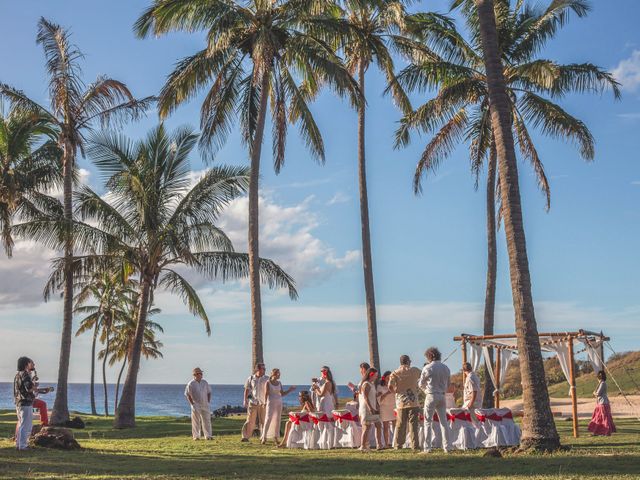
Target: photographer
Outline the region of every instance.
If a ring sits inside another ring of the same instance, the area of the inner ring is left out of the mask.
[[[29,357],[20,357],[17,362],[17,372],[14,379],[14,398],[16,406],[17,421],[16,432],[16,448],[20,451],[29,450],[28,441],[32,429],[33,415],[33,402],[35,398],[36,387],[31,378],[31,373],[34,369],[34,363]]]
[[[249,377],[245,383],[243,407],[247,408],[247,419],[242,429],[242,442],[248,442],[250,437],[253,434],[257,420],[262,435],[266,412],[266,405],[267,383],[269,379],[265,374],[265,366],[262,362],[255,365],[254,374]]]

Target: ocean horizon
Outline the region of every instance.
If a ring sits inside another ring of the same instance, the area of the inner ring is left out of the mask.
[[[177,417],[190,415],[190,409],[184,394],[185,384],[138,384],[136,392],[136,416],[170,416]],[[227,405],[236,406],[242,406],[244,385],[240,384],[211,384],[212,394],[211,411]],[[90,383],[69,383],[68,390],[70,411],[86,414],[91,413],[90,394]],[[0,409],[15,409],[13,398],[13,384],[9,382],[0,382]],[[96,409],[99,414],[104,414],[104,399],[102,383],[96,382],[95,387]],[[299,387],[283,398],[284,405],[293,406],[297,404],[297,393],[309,387]],[[115,384],[107,384],[107,389],[109,414],[113,415]],[[348,386],[338,385],[338,396],[343,398],[352,396]],[[39,396],[51,409],[55,396],[55,392]],[[51,386],[53,383],[41,382],[41,387]],[[120,385],[120,394],[123,389]]]

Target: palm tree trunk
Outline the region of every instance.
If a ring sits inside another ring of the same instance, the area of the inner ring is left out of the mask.
[[[252,323],[252,365],[264,362],[263,351],[262,320],[260,283],[259,231],[259,182],[261,151],[265,124],[270,71],[266,68],[262,75],[260,86],[260,102],[255,133],[250,149],[250,157],[251,167],[249,189],[248,241],[249,271]]]
[[[511,103],[506,91],[498,42],[493,0],[476,0],[491,111],[492,128],[496,144],[502,198],[503,218],[508,251],[517,340],[523,391],[523,404],[524,410],[522,448],[557,449],[560,443],[550,406],[534,310],[519,189],[516,158],[512,130]]]
[[[92,341],[91,360],[91,368],[90,391],[90,397],[91,409],[92,415],[97,415],[96,405],[95,398],[95,352],[98,333],[99,323],[97,319],[96,320],[94,328],[94,332]]]
[[[108,395],[106,375],[106,364],[109,352],[110,343],[110,339],[109,330],[107,330],[106,335],[106,342],[105,353],[103,358],[102,367],[103,384],[104,398],[104,412],[105,417],[109,417],[108,404]]]
[[[68,399],[68,376],[73,326],[72,322],[73,318],[73,281],[72,274],[73,252],[72,223],[72,185],[75,151],[70,141],[66,140],[63,144],[63,211],[66,224],[64,256],[64,270],[63,305],[63,320],[56,395],[54,402],[50,424],[55,425],[63,425],[69,420]]]
[[[487,239],[487,266],[486,289],[484,316],[484,326],[483,331],[484,335],[492,335],[494,331],[495,301],[496,286],[497,264],[496,225],[495,199],[496,179],[496,151],[495,144],[492,140],[489,157],[487,177],[486,203]],[[493,408],[494,404],[494,385],[488,372],[485,376],[485,388],[483,398],[483,408]],[[490,359],[493,360],[493,349],[489,349]],[[485,362],[485,370],[492,367]]]
[[[114,424],[115,428],[130,428],[135,427],[135,399],[137,383],[137,378],[140,362],[143,344],[152,282],[153,282],[152,275],[144,274],[142,281],[140,299],[136,329],[130,356],[130,361],[122,392],[122,396],[119,402],[116,410]]]
[[[121,378],[127,363],[127,356],[125,356],[120,370],[117,379],[114,402],[114,411],[117,411],[118,406],[119,392],[120,385],[121,381]]]
[[[370,364],[376,368],[380,366],[378,345],[376,311],[370,234],[368,196],[366,174],[365,139],[365,113],[366,109],[365,98],[365,78],[366,66],[361,61],[358,67],[358,77],[361,96],[361,102],[358,108],[358,170],[359,192],[361,224],[362,253],[368,333],[368,337],[370,360]]]

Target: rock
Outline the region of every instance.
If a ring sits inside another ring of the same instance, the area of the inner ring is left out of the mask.
[[[228,415],[246,413],[246,408],[239,406],[235,406],[228,405],[220,407],[213,412],[213,418],[220,417],[227,417]]]
[[[79,450],[82,448],[75,439],[73,433],[70,429],[59,427],[43,427],[30,441],[31,445],[41,447],[68,450]]]
[[[80,429],[84,429],[85,428],[85,424],[83,420],[79,417],[77,416],[72,419],[68,421],[65,423],[65,427],[70,428]]]
[[[497,448],[493,447],[494,448],[489,448],[483,455],[483,457],[499,458],[503,458],[501,453]]]

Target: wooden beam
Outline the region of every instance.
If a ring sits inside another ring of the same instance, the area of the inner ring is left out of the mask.
[[[574,358],[573,337],[569,337],[568,342],[569,357],[570,383],[570,388],[572,404],[572,412],[573,434],[576,439],[579,435],[578,428],[577,405],[577,394],[575,386],[575,363]]]
[[[465,334],[461,336],[457,336],[453,337],[453,341],[461,341],[465,338],[467,341],[480,340],[490,340],[509,339],[513,339],[517,338],[515,334],[508,334],[486,335],[467,335]],[[583,334],[579,332],[555,332],[553,333],[539,333],[538,336],[541,337],[568,337],[593,336],[590,334]],[[611,338],[604,336],[601,338],[605,341],[609,341]],[[600,337],[600,333],[595,336]]]
[[[501,353],[499,349],[495,349],[496,356],[495,363],[495,377],[496,381],[495,390],[495,397],[494,404],[495,408],[500,408],[500,396],[499,389],[501,382],[500,374],[501,364]]]
[[[464,368],[464,365],[467,361],[467,347],[466,343],[467,343],[465,338],[463,338],[461,342],[462,354],[462,363]]]

